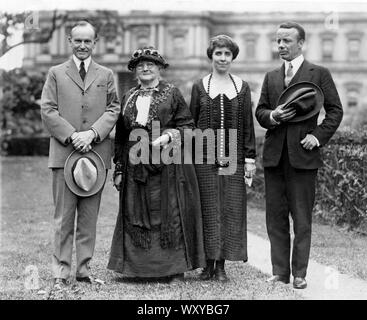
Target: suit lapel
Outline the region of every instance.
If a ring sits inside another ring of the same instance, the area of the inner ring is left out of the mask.
[[[83,91],[84,89],[84,84],[80,76],[76,66],[73,60],[71,58],[68,63],[66,65],[66,73]]]
[[[87,90],[89,87],[94,81],[98,75],[97,69],[98,71],[98,65],[92,60],[89,66],[88,71],[86,75],[85,82],[85,89],[83,90]]]
[[[280,96],[284,89],[284,77],[285,69],[285,65],[284,62],[280,68],[275,70],[275,78],[273,82],[275,87],[275,91],[277,96]]]
[[[312,82],[313,74],[313,67],[308,61],[304,60],[304,61],[299,69],[295,75],[292,79],[289,85],[291,85],[295,83],[305,81]]]

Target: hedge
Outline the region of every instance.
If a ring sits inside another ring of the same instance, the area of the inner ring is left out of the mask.
[[[44,155],[48,155],[49,151],[49,136],[30,136],[32,137],[24,136],[4,136],[1,142],[1,153],[5,155],[14,156],[23,156]]]
[[[318,175],[315,212],[315,216],[325,221],[339,225],[346,226],[350,230],[355,230],[367,235],[367,128],[365,127],[358,131],[338,131],[328,145],[323,148],[323,153],[324,165],[319,171]]]

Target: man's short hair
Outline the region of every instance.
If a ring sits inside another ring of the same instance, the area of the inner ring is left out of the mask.
[[[289,21],[287,22],[281,23],[279,26],[279,28],[284,28],[288,29],[295,28],[298,32],[298,40],[304,40],[305,42],[305,37],[306,37],[304,28],[299,24],[295,22],[291,21]]]
[[[75,23],[70,30],[70,37],[72,37],[72,33],[73,31],[76,27],[85,26],[90,26],[94,31],[95,35],[95,39],[99,38],[98,37],[97,30],[95,26],[87,19],[82,19],[84,20],[80,20]]]

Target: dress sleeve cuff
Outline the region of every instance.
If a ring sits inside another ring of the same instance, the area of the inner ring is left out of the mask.
[[[94,133],[95,135],[95,139],[94,137],[93,141],[98,142],[100,140],[99,135],[96,129],[92,127],[91,128],[91,129]]]
[[[72,135],[77,131],[72,132],[72,134],[65,140],[64,144],[67,145],[71,143],[72,141],[72,137],[71,139]]]

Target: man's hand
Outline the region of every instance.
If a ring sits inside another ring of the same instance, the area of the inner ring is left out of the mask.
[[[80,152],[84,153],[89,151],[92,149],[91,144],[95,138],[95,134],[92,130],[88,130],[88,131],[77,132],[73,133],[71,137],[74,148]]]
[[[319,145],[318,144],[317,140],[315,136],[311,134],[307,134],[305,138],[300,142],[305,149],[307,150],[311,150],[315,147]]]
[[[296,111],[293,107],[284,109],[285,105],[283,104],[278,106],[272,112],[272,116],[275,121],[278,122],[286,122],[293,118],[296,114]]]
[[[86,145],[88,146],[83,147],[80,152],[82,153],[86,153],[90,151],[92,148],[92,146],[90,145]]]

